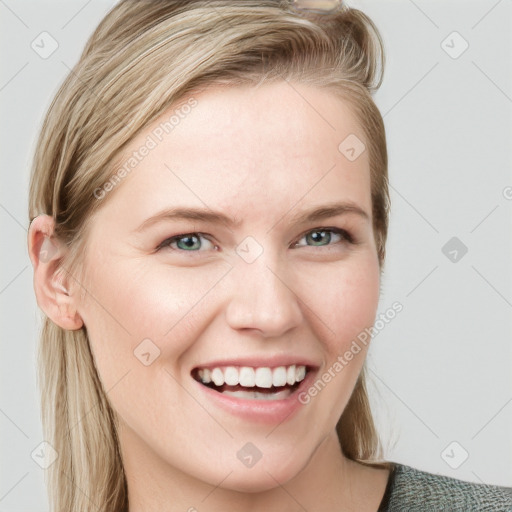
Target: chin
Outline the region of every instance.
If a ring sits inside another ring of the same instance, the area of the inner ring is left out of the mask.
[[[223,484],[222,487],[240,492],[249,493],[253,493],[264,492],[285,484],[297,476],[304,468],[307,464],[308,458],[300,455],[299,451],[295,450],[291,447],[290,456],[279,456],[275,452],[271,452],[270,458],[262,457],[254,466],[244,468],[242,464],[233,471]]]
[[[222,485],[224,488],[243,493],[259,493],[271,490],[285,484],[295,476],[299,472],[299,468],[295,471],[287,471],[283,472],[281,468],[273,466],[268,469],[263,467],[258,470],[254,468],[237,470],[230,475]]]

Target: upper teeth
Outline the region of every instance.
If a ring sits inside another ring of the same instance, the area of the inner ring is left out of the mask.
[[[254,387],[269,388],[273,386],[279,386],[292,385],[303,380],[306,374],[306,367],[303,365],[292,365],[287,367],[282,366],[274,368],[264,367],[253,368],[251,367],[237,367],[231,366],[225,367],[205,368],[199,369],[198,374],[201,381],[206,384],[212,382],[217,386],[221,386],[225,384],[232,386],[239,385],[246,387]]]

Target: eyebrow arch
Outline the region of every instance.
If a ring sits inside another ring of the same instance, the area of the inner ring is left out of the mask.
[[[300,224],[306,224],[304,223],[319,221],[328,218],[344,214],[355,214],[363,218],[364,220],[369,221],[370,217],[366,211],[353,202],[338,202],[336,203],[331,203],[318,207],[313,207],[312,209],[301,212],[292,218],[292,222]]]
[[[242,221],[233,219],[222,213],[214,211],[208,208],[175,207],[166,209],[147,219],[135,230],[139,232],[163,220],[192,220],[201,221],[214,224],[220,224],[229,227],[236,227],[240,225]]]
[[[208,209],[183,207],[175,207],[166,209],[147,219],[135,230],[139,232],[155,224],[164,220],[193,220],[216,224],[226,225],[228,228],[241,226],[242,222],[240,219],[233,219],[222,213]],[[320,220],[344,214],[355,214],[366,220],[370,219],[369,214],[364,210],[352,202],[343,202],[339,203],[331,203],[318,207],[314,207],[298,214],[291,219],[293,223],[303,224]]]

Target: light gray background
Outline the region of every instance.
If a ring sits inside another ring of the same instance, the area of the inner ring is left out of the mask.
[[[405,309],[374,338],[368,361],[375,412],[386,450],[386,458],[430,471],[476,482],[512,485],[512,243],[512,177],[511,173],[512,77],[511,33],[512,5],[511,0],[406,0],[400,1],[354,0],[350,3],[368,13],[382,31],[388,55],[384,85],[375,97],[386,124],[389,147],[392,206],[387,258],[380,312],[397,300]],[[32,270],[26,251],[28,176],[36,135],[51,98],[80,53],[88,36],[114,1],[35,1],[0,0],[1,73],[0,77],[1,141],[0,233],[2,262],[0,267],[1,357],[0,433],[1,445],[0,511],[48,511],[42,469],[31,459],[31,452],[42,442],[35,362],[39,317],[32,289]],[[44,60],[30,46],[46,30],[60,45],[53,54]],[[467,246],[468,253],[454,263],[443,254],[442,247],[454,236]],[[455,59],[466,41],[470,47]]]

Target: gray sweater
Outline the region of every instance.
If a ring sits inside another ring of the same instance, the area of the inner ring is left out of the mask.
[[[426,472],[398,463],[391,463],[392,469],[384,496],[377,512],[492,512],[512,512],[512,488],[468,482],[449,477]]]

